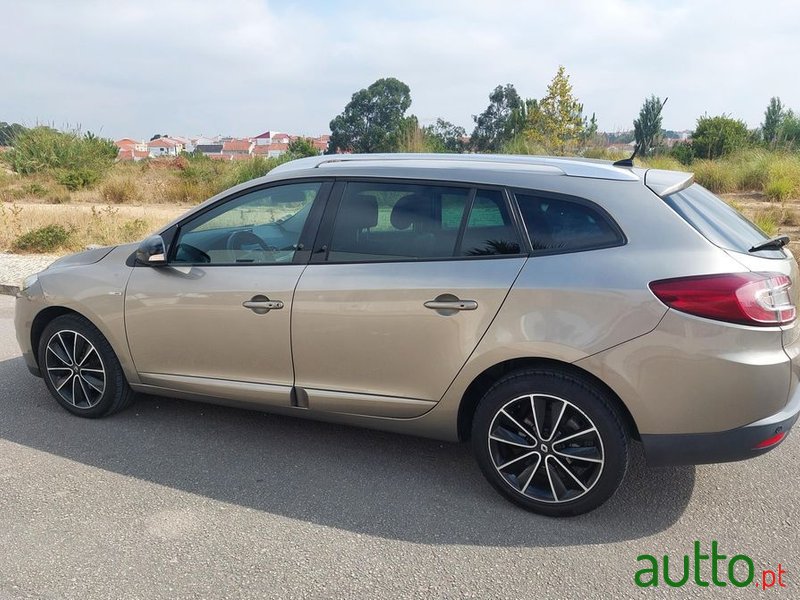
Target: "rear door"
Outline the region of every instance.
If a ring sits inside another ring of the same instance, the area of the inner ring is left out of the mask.
[[[504,190],[403,181],[351,181],[338,183],[326,212],[311,262],[302,275],[296,289],[292,319],[292,341],[297,391],[311,409],[380,416],[411,417],[427,411],[442,395],[462,367],[495,316],[526,259],[526,247]]]

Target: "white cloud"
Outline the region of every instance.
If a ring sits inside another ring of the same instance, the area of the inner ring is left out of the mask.
[[[165,0],[139,0],[129,3],[85,0],[24,2],[0,0],[0,12],[5,18],[3,64],[5,76],[0,97],[0,121],[73,123],[111,135],[148,136],[155,132],[252,135],[270,127],[311,134],[322,132],[355,91],[384,76],[396,76],[411,85],[414,111],[423,121],[440,116],[471,129],[471,115],[482,111],[495,85],[513,82],[523,96],[540,97],[558,65],[564,63],[587,113],[596,112],[602,129],[628,128],[644,98],[652,93],[671,98],[665,110],[665,127],[690,128],[698,115],[727,112],[757,126],[770,96],[779,94],[786,103],[800,109],[800,85],[792,64],[800,53],[800,37],[796,33],[800,4],[788,0],[761,5],[740,1],[692,0],[638,2],[625,0],[542,2],[464,0],[381,2],[363,0],[298,2]]]

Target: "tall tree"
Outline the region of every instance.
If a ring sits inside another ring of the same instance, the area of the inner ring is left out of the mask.
[[[515,124],[519,121],[513,117],[523,106],[522,100],[512,84],[503,85],[498,85],[489,96],[490,104],[480,115],[473,115],[475,126],[471,136],[471,147],[480,152],[499,152],[505,143],[511,140],[519,132],[515,130]]]
[[[584,128],[583,105],[574,97],[572,86],[566,73],[564,66],[559,66],[556,74],[548,86],[546,95],[536,105],[529,107],[526,133],[526,137],[533,142],[542,144],[552,151],[559,153],[566,153],[569,147],[580,140]]]
[[[460,153],[464,151],[464,139],[466,132],[464,128],[453,124],[438,117],[435,124],[426,126],[423,131],[429,149],[434,152],[441,152]]]
[[[783,106],[779,97],[772,97],[766,110],[764,121],[761,125],[761,129],[764,142],[769,145],[775,145],[778,139],[782,123],[786,114]]]
[[[363,153],[392,152],[397,150],[406,122],[405,112],[411,105],[410,87],[396,78],[383,78],[376,81],[368,87],[353,94],[351,101],[346,105],[344,111],[330,122],[331,136],[328,152],[347,151]]]
[[[633,121],[635,142],[639,145],[639,153],[642,155],[647,155],[661,143],[662,121],[662,117],[660,113],[662,104],[661,98],[652,95],[645,100],[640,110],[639,117]]]

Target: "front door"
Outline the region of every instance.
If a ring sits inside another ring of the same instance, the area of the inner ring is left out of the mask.
[[[318,181],[279,185],[250,191],[227,199],[180,225],[172,242],[168,267],[135,267],[127,287],[125,307],[126,329],[134,362],[142,383],[186,392],[262,404],[289,405],[293,381],[290,330],[293,291],[306,262],[301,260],[302,237],[309,234],[311,207],[329,186]]]
[[[440,399],[491,323],[526,259],[521,238],[503,191],[400,182],[349,182],[343,190],[338,208],[331,204],[320,237],[322,262],[312,262],[302,275],[296,291],[291,325],[297,384],[311,409],[379,416],[412,417],[425,412]]]

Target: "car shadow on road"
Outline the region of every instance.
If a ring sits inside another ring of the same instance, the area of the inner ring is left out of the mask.
[[[607,543],[649,536],[668,528],[679,519],[690,499],[695,484],[695,467],[647,469],[637,443],[628,475],[617,495],[597,511],[564,521],[531,515],[502,499],[483,478],[467,446],[172,399],[142,397],[127,411],[106,419],[89,420],[71,416],[55,403],[40,380],[29,375],[20,357],[0,362],[0,438],[88,465],[221,501],[322,525],[380,537],[421,543],[537,547]]]

